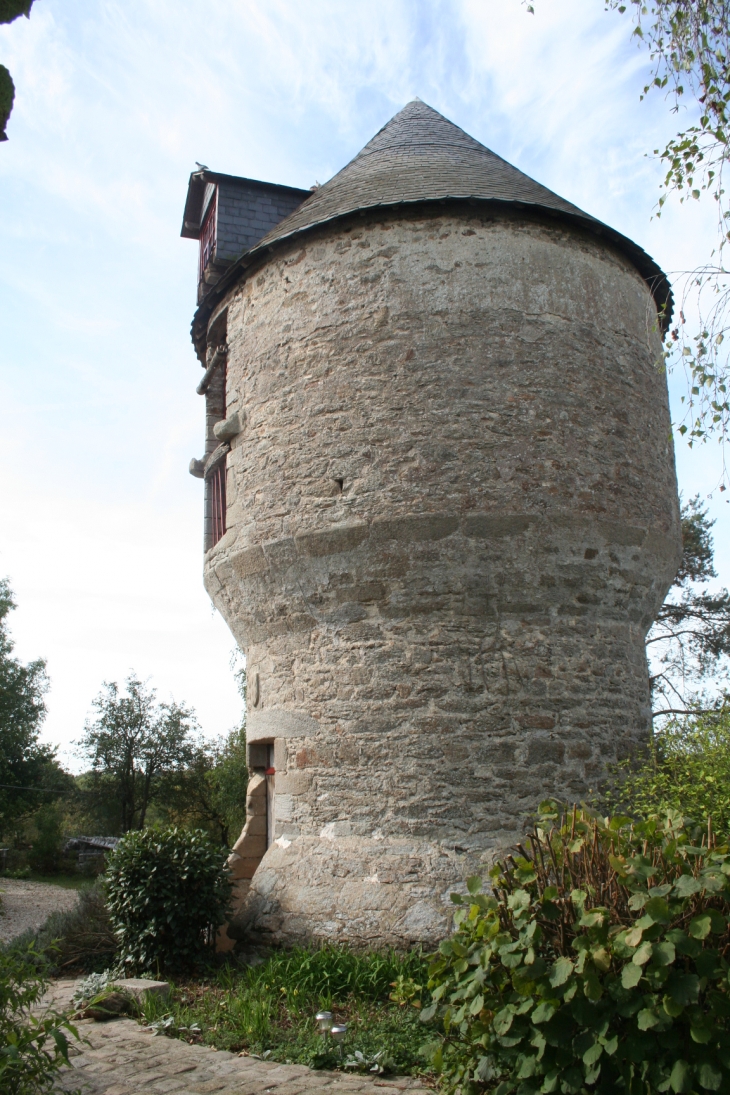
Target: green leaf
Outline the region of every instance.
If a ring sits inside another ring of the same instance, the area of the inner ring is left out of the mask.
[[[508,1006],[498,1011],[495,1015],[493,1021],[494,1030],[499,1035],[505,1035],[509,1030],[514,1020],[514,1010]]]
[[[687,874],[681,876],[675,885],[674,890],[675,897],[684,898],[694,895],[702,890],[702,883],[691,875]]]
[[[696,917],[690,922],[689,929],[689,933],[694,939],[703,940],[708,936],[711,930],[712,924],[712,918],[706,913]]]
[[[676,951],[672,942],[662,942],[654,943],[652,949],[652,964],[661,967],[671,965],[676,960]]]
[[[668,903],[663,897],[654,896],[644,906],[645,915],[650,916],[655,923],[668,923],[671,918]]]
[[[653,949],[652,943],[647,941],[641,945],[633,956],[632,961],[636,966],[643,966],[649,961],[652,955]]]
[[[728,926],[728,920],[716,909],[712,908],[705,911],[710,918],[710,931],[714,934],[720,934],[724,933]]]
[[[698,1044],[706,1044],[711,1040],[712,1034],[709,1028],[701,1024],[693,1024],[690,1028],[690,1034],[693,1041]]]
[[[583,1055],[583,1062],[588,1066],[594,1065],[600,1058],[603,1052],[603,1047],[599,1042],[595,1042]]]
[[[624,966],[622,970],[621,979],[622,984],[625,989],[630,989],[636,987],[641,979],[643,972],[642,967],[632,962]]]
[[[549,1021],[555,1013],[557,1009],[556,1004],[551,1001],[544,1001],[539,1004],[532,1013],[531,1018],[532,1022],[537,1025]]]
[[[700,1065],[698,1078],[701,1086],[707,1090],[714,1091],[719,1091],[722,1084],[722,1072],[709,1062],[705,1062]]]
[[[567,957],[561,957],[556,960],[551,970],[549,979],[551,986],[556,987],[564,984],[572,974],[574,966],[573,962]]]
[[[661,1022],[660,1017],[654,1009],[650,1008],[644,1008],[638,1012],[637,1019],[637,1024],[640,1030],[649,1030],[656,1026]]]
[[[643,934],[643,927],[637,926],[626,932],[624,937],[626,945],[630,947],[636,947],[640,944]]]
[[[696,1003],[699,996],[699,978],[694,974],[681,973],[677,971],[671,975],[667,983],[668,993],[675,1002],[683,1007]]]
[[[691,1091],[692,1067],[685,1061],[680,1059],[675,1062],[670,1075],[670,1084],[672,1091],[679,1095]]]
[[[601,998],[603,991],[599,978],[592,968],[585,977],[584,982],[584,993],[587,999],[593,1002],[597,1002]]]
[[[482,880],[480,876],[475,875],[468,878],[466,883],[469,894],[475,896],[481,892],[482,886]]]

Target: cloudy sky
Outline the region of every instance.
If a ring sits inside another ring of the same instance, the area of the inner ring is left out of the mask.
[[[103,680],[122,678],[132,668],[160,691],[195,706],[206,735],[222,734],[240,718],[240,704],[230,666],[235,644],[202,587],[202,487],[186,470],[202,443],[202,402],[194,391],[200,372],[188,335],[195,300],[196,244],[179,237],[188,174],[197,160],[219,171],[302,187],[327,180],[407,101],[418,95],[489,147],[563,196],[638,241],[670,272],[690,267],[705,258],[712,243],[713,209],[696,204],[652,218],[662,169],[648,154],[675,131],[678,122],[659,95],[639,102],[647,61],[631,39],[628,18],[604,11],[602,0],[537,0],[534,17],[516,0],[169,0],[36,0],[30,18],[0,29],[0,60],[11,69],[18,91],[7,142],[0,147],[0,575],[10,577],[20,607],[11,620],[20,657],[46,656],[52,684],[45,738],[69,749]],[[723,548],[730,519],[717,491],[717,447],[691,452],[677,445],[680,488],[710,497],[722,579],[730,583],[730,552]],[[676,407],[682,382],[670,382]]]

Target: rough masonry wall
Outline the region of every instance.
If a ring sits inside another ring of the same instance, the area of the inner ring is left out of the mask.
[[[247,656],[250,679],[258,677],[258,705],[249,712],[249,739],[276,741],[276,840],[256,872],[237,925],[282,940],[315,936],[373,943],[432,942],[448,929],[448,891],[519,835],[525,815],[548,795],[580,800],[612,760],[648,735],[649,695],[643,639],[678,565],[681,549],[672,444],[655,309],[647,286],[623,256],[572,229],[508,216],[483,216],[464,208],[336,226],[278,254],[231,293],[228,303],[228,409],[245,419],[228,460],[228,534],[206,557],[206,586]]]

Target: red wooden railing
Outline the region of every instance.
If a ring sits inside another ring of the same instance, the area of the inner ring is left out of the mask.
[[[215,545],[222,537],[226,531],[226,460],[222,459],[211,474],[208,481],[210,493],[211,507],[211,547]]]
[[[216,187],[207,212],[199,237],[199,270],[198,275],[199,283],[202,282],[205,270],[216,249],[217,199],[217,187]]]

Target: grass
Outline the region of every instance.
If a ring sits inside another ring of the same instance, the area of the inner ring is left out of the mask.
[[[94,881],[93,877],[85,876],[80,873],[71,875],[65,874],[46,874],[31,872],[28,877],[27,881],[39,882],[64,888],[69,889],[81,890],[89,887]],[[3,881],[0,877],[0,887]]]
[[[332,1069],[342,1068],[347,1058],[358,1052],[369,1062],[379,1053],[379,1062],[390,1072],[408,1074],[425,1073],[425,1061],[420,1052],[428,1033],[419,1021],[418,1010],[406,997],[418,998],[427,979],[425,958],[417,952],[405,955],[386,953],[357,954],[336,946],[313,950],[301,948],[275,954],[258,966],[243,968],[228,965],[209,980],[175,984],[167,1001],[152,996],[145,1004],[145,1022],[157,1022],[169,1034],[235,1052],[264,1056],[271,1060]],[[331,1039],[321,1037],[314,1016],[318,1010],[331,1010],[336,1021],[349,1027],[340,1052]],[[392,1001],[393,981],[401,984],[401,991],[395,993],[403,1002]]]
[[[19,880],[24,881],[38,882],[46,884],[58,886],[63,888],[81,890],[93,884],[94,879],[82,874],[47,874],[36,872],[30,872]],[[11,873],[0,874],[0,890],[5,880],[14,880]]]

